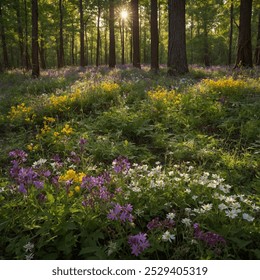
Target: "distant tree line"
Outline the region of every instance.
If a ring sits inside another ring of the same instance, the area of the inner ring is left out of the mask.
[[[260,66],[260,3],[256,0],[140,0],[12,0],[0,0],[0,71],[13,68],[22,68],[26,70],[32,70],[33,77],[38,77],[41,69],[56,67],[60,68],[69,65],[79,65],[83,67],[90,65],[107,65],[112,68],[119,64],[131,64],[135,67],[140,68],[142,64],[150,64],[152,70],[157,72],[160,64],[167,64],[169,75],[175,75],[188,72],[188,64],[199,64],[207,66],[218,64],[251,67],[255,64]]]

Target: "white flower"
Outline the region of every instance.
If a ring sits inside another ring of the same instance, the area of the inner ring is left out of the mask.
[[[185,218],[180,221],[187,226],[190,226],[191,224],[191,220],[189,218]]]
[[[236,218],[238,214],[238,213],[236,209],[232,209],[230,210],[226,210],[225,212],[227,217],[228,217],[232,219]]]
[[[109,256],[115,252],[117,251],[117,243],[113,242],[110,241],[108,247],[108,253],[107,251],[108,256]]]
[[[193,195],[192,198],[194,200],[196,200],[198,197],[199,196]]]
[[[165,242],[170,241],[168,242],[172,242],[172,240],[175,240],[175,235],[169,233],[171,232],[167,231],[162,235],[162,240]]]
[[[222,203],[217,207],[221,210],[224,210],[228,208],[224,203]]]
[[[26,260],[32,260],[34,256],[34,254],[32,253],[28,254],[30,255],[25,255]]]
[[[232,203],[236,202],[235,198],[231,196],[230,197],[226,197],[225,202],[228,203],[232,204]]]
[[[212,208],[212,204],[204,204],[203,206],[202,204],[202,209],[205,211],[210,211]]]
[[[47,159],[41,159],[43,158],[39,159],[39,160],[34,162],[32,166],[34,168],[39,167],[46,163],[47,161]]]
[[[185,193],[189,193],[187,194],[191,193],[191,190],[190,189],[185,189]]]
[[[256,204],[253,204],[251,205],[253,210],[258,211],[260,208],[260,207],[255,205]]]
[[[141,189],[138,187],[136,186],[132,188],[132,191],[135,192],[141,192]]]
[[[31,252],[33,250],[34,246],[34,244],[30,242],[27,243],[27,244],[22,247],[24,248],[26,252]]]
[[[248,221],[251,222],[254,220],[254,217],[253,217],[246,213],[243,213],[242,218],[243,216],[243,219]]]
[[[168,174],[169,176],[173,176],[174,174],[174,172],[173,171],[169,171]]]
[[[175,218],[176,214],[171,212],[172,213],[168,213],[167,215],[167,219],[173,220]]]

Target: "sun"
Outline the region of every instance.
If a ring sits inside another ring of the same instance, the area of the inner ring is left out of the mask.
[[[126,10],[122,10],[121,13],[121,17],[122,19],[126,19],[128,16],[128,12]]]

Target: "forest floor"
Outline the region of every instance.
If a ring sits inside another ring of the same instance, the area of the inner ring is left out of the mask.
[[[29,74],[13,70],[0,75],[0,258],[5,259],[212,259],[260,259],[260,167],[260,70],[234,70],[223,67],[204,68],[193,65],[189,74],[179,77],[168,77],[164,68],[157,74],[151,72],[144,66],[142,70],[125,67],[112,70],[105,67],[80,69],[76,68],[43,71],[40,79],[32,79]]]

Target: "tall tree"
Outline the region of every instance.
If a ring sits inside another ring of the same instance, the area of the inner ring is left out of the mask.
[[[187,58],[186,53],[186,47],[185,24],[185,0],[168,0],[169,4],[169,32],[168,55],[168,74],[170,75],[183,74],[188,72]]]
[[[131,0],[132,14],[132,24],[133,42],[133,66],[139,68],[141,68],[140,55],[140,45],[139,26],[139,9],[138,11],[139,5],[139,0]]]
[[[25,24],[25,64],[26,70],[29,70],[31,67],[29,52],[29,49],[28,44],[29,46],[28,39],[28,15],[27,4],[27,0],[24,0],[24,8]]]
[[[158,23],[158,5],[157,0],[151,0],[151,44],[151,69],[155,71],[158,71],[159,67],[159,42]]]
[[[58,68],[63,67],[64,67],[64,47],[63,30],[63,1],[61,0],[59,0],[59,17],[60,15],[59,24],[59,44],[58,61]]]
[[[31,1],[32,7],[31,5],[32,9],[32,76],[35,78],[39,77],[40,73],[39,63],[38,50],[38,0],[33,0]]]
[[[109,47],[109,66],[110,68],[114,68],[116,64],[116,60],[115,43],[115,32],[114,25],[115,21],[114,4],[114,0],[109,0],[109,40],[110,38]]]
[[[1,33],[1,37],[3,53],[3,58],[4,68],[8,68],[9,66],[9,62],[7,50],[6,38],[5,29],[3,18],[2,11],[2,6],[0,1],[0,19],[1,31],[0,29]]]
[[[84,21],[83,17],[84,17],[83,9],[83,5],[82,0],[79,0],[79,5],[80,21],[80,66],[83,67],[85,66],[85,62],[84,47]],[[73,43],[74,45],[74,42]]]
[[[20,6],[20,2],[21,1],[17,0],[14,2],[15,6],[14,7],[16,11],[17,23],[17,29],[19,42],[20,54],[20,60],[22,68],[26,67],[25,66],[25,62],[24,47],[24,41],[23,30],[21,16]]]
[[[101,41],[100,30],[100,26],[101,12],[101,8],[100,1],[98,0],[98,8],[97,25],[97,35],[96,52],[96,66],[98,67],[100,63],[100,47]]]
[[[252,5],[252,0],[240,0],[240,16],[239,31],[238,44],[238,48],[236,62],[235,67],[243,66],[246,67],[251,67],[253,66],[252,57],[252,53],[251,32],[251,27]]]
[[[260,63],[260,8],[258,11],[258,28],[257,43],[255,53],[255,61],[256,65],[258,65],[259,67]]]
[[[229,38],[229,42],[228,59],[228,65],[231,65],[232,61],[232,53],[233,33],[233,29],[234,13],[234,5],[233,0],[231,0],[230,7],[230,25]]]

